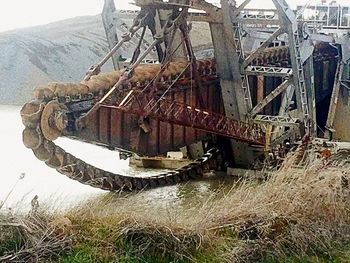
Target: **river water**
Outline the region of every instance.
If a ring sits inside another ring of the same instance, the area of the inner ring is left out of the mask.
[[[87,186],[74,181],[60,174],[35,158],[31,150],[25,148],[22,143],[22,132],[23,128],[19,112],[21,108],[14,106],[0,106],[0,118],[1,122],[0,129],[0,204],[5,201],[2,209],[13,209],[20,210],[30,208],[30,202],[35,195],[39,195],[39,202],[46,204],[59,209],[66,208],[88,199],[102,197],[109,194],[108,192]],[[217,178],[160,188],[143,192],[136,195],[131,194],[129,198],[136,198],[146,204],[152,203],[163,206],[174,205],[180,205],[204,198],[221,189],[223,185],[228,186],[227,181],[229,179]],[[138,168],[129,167],[127,160],[119,160],[117,153],[90,144],[64,139],[57,140],[57,144],[71,153],[89,163],[109,171],[121,174],[144,176],[154,175],[160,172],[159,170],[146,170]],[[24,179],[19,179],[23,173]]]

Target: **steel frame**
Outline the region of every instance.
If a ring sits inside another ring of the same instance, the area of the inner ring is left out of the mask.
[[[257,115],[255,119],[254,120],[255,123],[272,125],[273,126],[287,127],[294,126],[299,126],[298,119],[285,116],[275,116],[261,115]]]
[[[148,116],[171,123],[190,127],[244,141],[253,142],[256,138],[250,139],[238,126],[243,126],[252,119],[256,122],[274,126],[275,131],[272,132],[274,138],[285,135],[284,127],[299,126],[295,119],[288,117],[292,98],[296,95],[297,118],[303,121],[304,128],[309,135],[315,136],[317,128],[316,123],[316,118],[313,59],[312,55],[313,47],[310,40],[319,38],[337,43],[347,41],[301,31],[298,25],[298,19],[285,0],[272,0],[277,10],[268,10],[273,14],[263,13],[251,13],[255,10],[244,9],[251,0],[246,0],[239,6],[235,6],[235,1],[221,0],[221,9],[203,0],[194,0],[188,5],[170,2],[166,3],[154,2],[158,7],[169,10],[173,8],[194,9],[205,11],[204,13],[187,13],[192,20],[208,22],[211,30],[215,53],[217,60],[223,99],[226,117],[213,114],[192,105],[186,105],[168,101],[163,98],[157,101],[158,106],[153,99],[146,96],[145,98],[131,94],[132,99],[127,101],[126,105],[112,106],[122,111],[129,111],[144,117]],[[266,48],[282,34],[287,34],[292,68],[251,65],[255,58]],[[250,24],[278,25],[275,31],[253,52],[246,57],[242,45],[243,31],[243,24]],[[253,106],[250,90],[248,76],[273,77],[280,77],[285,79],[283,83]],[[279,116],[256,115],[280,95],[282,95],[281,107],[279,111]],[[332,92],[336,93],[343,84],[339,81]],[[329,124],[330,124],[336,102],[330,110]],[[131,105],[139,105],[135,108],[129,107]],[[153,105],[151,110],[146,105]],[[110,107],[111,105],[103,105],[103,107]],[[310,34],[305,37],[305,33]]]
[[[297,18],[285,0],[272,0],[276,8],[276,12],[270,15],[272,19],[278,19],[279,23],[279,28],[247,58],[245,60],[242,64],[242,69],[246,75],[257,75],[281,77],[292,77],[296,95],[298,113],[298,117],[302,119],[306,128],[306,131],[311,135],[315,135],[316,128],[315,96],[313,91],[314,87],[312,59],[311,56],[313,49],[308,43],[302,40],[300,35]],[[279,36],[285,33],[288,35],[288,40],[292,65],[292,69],[258,66],[252,66],[250,65],[256,56],[260,53]],[[270,96],[266,98],[251,111],[252,118],[262,109],[261,106],[267,105],[263,104],[271,101],[278,96]],[[242,12],[240,17],[246,20],[253,19],[261,19],[261,15],[264,19],[267,14],[251,14]],[[311,78],[306,80],[305,69],[310,77]],[[311,61],[304,66],[305,61],[308,61],[309,57]],[[277,94],[280,94],[279,90],[280,86],[277,89]],[[248,4],[246,0],[244,4]],[[286,108],[288,107],[281,104]]]
[[[344,63],[340,60],[338,63],[337,68],[334,85],[328,115],[325,134],[325,138],[332,140],[332,136],[335,131],[334,126],[334,121],[339,97],[340,89],[342,84],[342,80],[344,76]]]
[[[253,118],[254,117],[260,112],[271,102],[282,93],[287,90],[287,88],[291,85],[291,81],[288,79],[287,79],[279,86],[274,90],[254,107],[251,111],[250,114]]]
[[[168,123],[190,127],[206,132],[211,133],[246,142],[256,145],[265,145],[265,135],[259,125],[252,125],[248,123],[240,122],[227,117],[223,115],[218,114],[189,105],[184,104],[162,98],[150,97],[141,92],[131,90],[119,105],[113,105],[103,104],[101,107],[113,108],[123,112],[131,113],[142,117],[142,124],[148,117]]]
[[[290,68],[271,67],[257,66],[248,66],[245,70],[245,74],[248,75],[259,75],[275,77],[283,77],[281,78],[291,77],[293,74],[293,70]]]

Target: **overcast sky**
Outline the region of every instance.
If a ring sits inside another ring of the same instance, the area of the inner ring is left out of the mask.
[[[19,28],[44,24],[72,17],[88,15],[95,15],[101,12],[104,0],[1,0],[0,9],[0,31],[4,31]],[[269,8],[273,7],[271,0],[252,0],[252,5],[249,7],[260,7]],[[117,9],[135,9],[134,5],[127,4],[133,1],[131,0],[115,0]],[[318,0],[287,0],[290,5],[294,7],[298,4],[305,4],[308,2],[318,2]],[[349,0],[338,0],[338,3],[348,3],[349,6]],[[219,2],[219,0],[210,0],[215,2]],[[238,0],[237,2],[243,2]]]

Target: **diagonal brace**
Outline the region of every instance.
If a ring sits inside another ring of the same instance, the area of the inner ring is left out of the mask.
[[[234,17],[238,16],[241,11],[252,1],[250,0],[245,0],[242,4],[235,9],[234,13]]]
[[[242,68],[244,69],[266,48],[279,36],[284,33],[285,33],[285,29],[283,27],[279,27],[265,42],[262,43],[260,47],[259,47],[252,53],[248,56],[242,64]]]
[[[289,79],[287,79],[279,86],[275,89],[267,96],[260,102],[254,107],[250,113],[251,116],[254,117],[260,112],[272,101],[289,87],[292,83],[293,82]]]

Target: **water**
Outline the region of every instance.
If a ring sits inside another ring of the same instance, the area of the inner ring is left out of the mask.
[[[28,209],[30,206],[30,201],[35,195],[39,195],[39,201],[56,207],[63,208],[70,206],[87,199],[102,197],[109,194],[105,191],[81,184],[60,174],[35,158],[31,150],[25,148],[22,143],[22,133],[23,127],[19,113],[20,108],[13,106],[0,106],[0,118],[1,122],[0,131],[0,202],[6,199],[6,201],[3,209],[15,208],[16,209]],[[151,204],[160,206],[192,204],[223,187],[228,187],[227,179],[211,179],[198,182],[192,182],[185,184],[160,188],[136,194],[131,194],[128,198],[133,199],[146,205]],[[87,162],[104,169],[116,173],[130,175],[145,176],[154,175],[162,171],[140,169],[129,167],[127,160],[119,160],[117,153],[92,145],[66,139],[60,139],[56,141],[62,148]],[[26,174],[22,180],[18,179],[22,173]],[[117,195],[114,200],[119,198]]]

